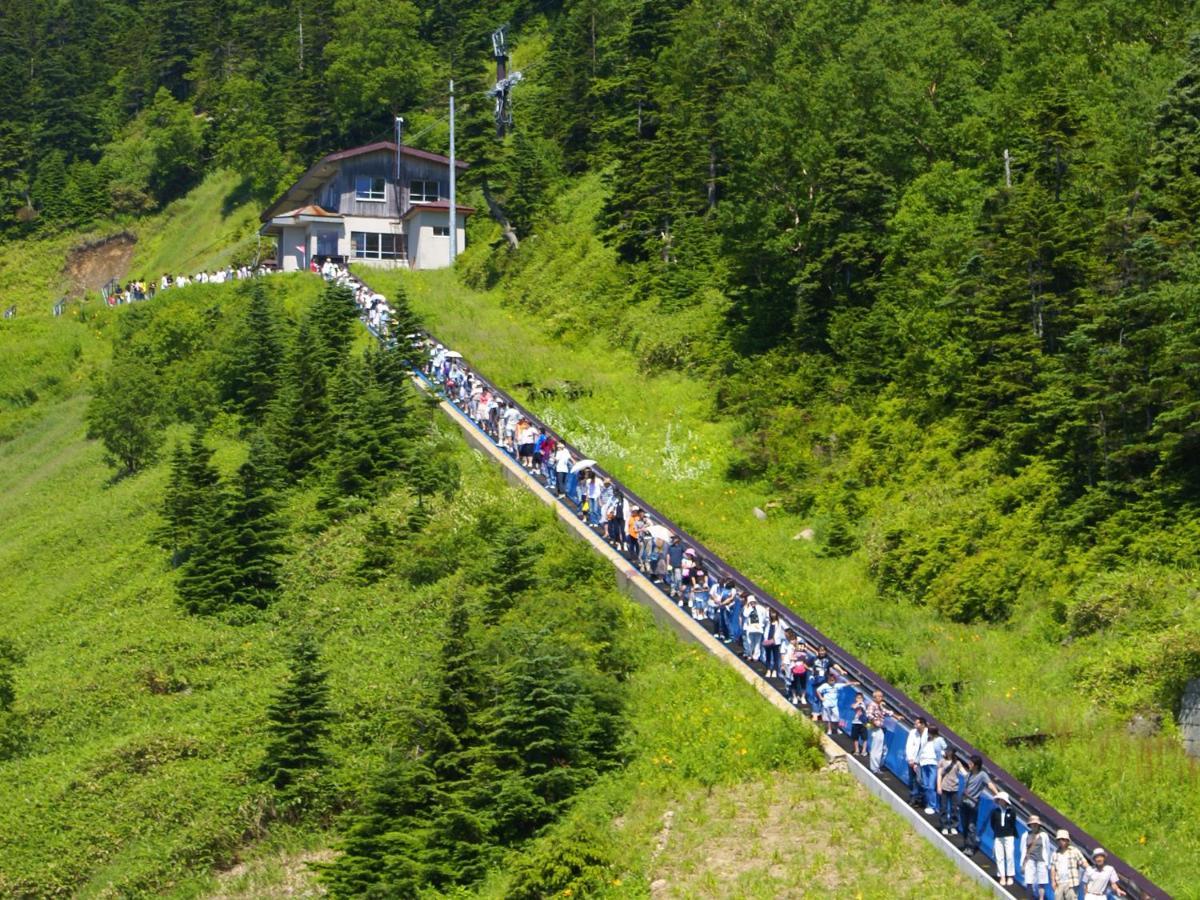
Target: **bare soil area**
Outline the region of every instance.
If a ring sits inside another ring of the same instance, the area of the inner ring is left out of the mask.
[[[68,251],[64,272],[70,286],[68,295],[73,298],[80,297],[88,291],[98,292],[111,278],[123,279],[127,272],[137,239],[134,234],[126,231],[80,244]]]

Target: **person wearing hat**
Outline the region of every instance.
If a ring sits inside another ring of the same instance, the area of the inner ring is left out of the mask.
[[[743,643],[744,656],[751,661],[758,661],[761,654],[762,639],[766,623],[766,611],[760,607],[755,596],[749,596],[742,611]]]
[[[1097,847],[1092,854],[1093,861],[1091,865],[1085,868],[1083,877],[1084,893],[1085,900],[1094,900],[1094,898],[1107,898],[1110,891],[1121,897],[1127,896],[1124,891],[1119,885],[1118,877],[1113,867],[1107,864],[1107,855],[1104,849]]]
[[[997,879],[1002,886],[1010,886],[1014,884],[1015,866],[1016,815],[1011,806],[1011,801],[1007,792],[1001,791],[995,795],[996,806],[991,811],[990,820],[993,836],[993,853],[997,871]]]
[[[1031,898],[1035,900],[1045,900],[1049,881],[1049,862],[1052,849],[1050,839],[1038,815],[1032,815],[1027,821],[1027,831],[1022,841],[1021,852],[1024,881]]]
[[[1082,896],[1082,880],[1084,871],[1087,867],[1087,862],[1081,851],[1071,843],[1069,831],[1060,828],[1056,833],[1056,848],[1051,856],[1050,865],[1051,884],[1056,900],[1073,897],[1077,900]]]

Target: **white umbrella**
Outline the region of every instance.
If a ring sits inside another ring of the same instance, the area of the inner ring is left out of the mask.
[[[576,474],[587,468],[595,466],[597,464],[595,460],[589,459],[583,459],[573,465],[571,469],[571,474]]]
[[[456,359],[462,359],[462,354],[457,351],[447,351],[445,355],[447,358]]]
[[[672,538],[672,534],[668,528],[662,525],[651,525],[648,530],[651,537],[659,540],[668,541]]]

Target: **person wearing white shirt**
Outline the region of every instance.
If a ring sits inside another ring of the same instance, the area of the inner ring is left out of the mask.
[[[759,606],[755,597],[751,596],[747,600],[742,613],[745,656],[750,660],[757,661],[760,655],[766,616],[765,611]]]
[[[1094,900],[1107,897],[1110,891],[1121,897],[1127,896],[1124,890],[1120,887],[1118,877],[1113,867],[1107,864],[1107,853],[1101,848],[1096,848],[1093,852],[1093,864],[1084,870],[1083,880],[1085,900]]]
[[[566,485],[566,477],[569,471],[571,464],[571,455],[569,450],[564,446],[559,445],[553,457],[556,480],[556,485],[558,496],[564,496]]]
[[[924,791],[926,815],[934,815],[937,811],[938,802],[937,793],[937,769],[947,745],[945,739],[940,736],[938,726],[929,726],[925,741],[918,749],[918,762],[921,784]]]
[[[906,740],[905,751],[905,758],[909,771],[910,803],[914,806],[918,806],[922,797],[923,791],[921,780],[921,775],[918,761],[921,749],[926,740],[926,730],[924,718],[918,717],[914,721],[914,726],[910,731]]]
[[[1049,883],[1049,863],[1053,850],[1049,836],[1043,826],[1039,816],[1033,814],[1027,821],[1028,830],[1024,837],[1021,847],[1022,866],[1025,886],[1034,900],[1045,900]]]

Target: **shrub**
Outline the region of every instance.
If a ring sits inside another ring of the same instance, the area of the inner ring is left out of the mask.
[[[512,878],[506,895],[513,900],[538,900],[550,896],[588,897],[597,895],[612,881],[614,872],[613,849],[610,841],[595,828],[574,821],[569,827],[538,842],[532,851],[518,858],[512,867]]]

